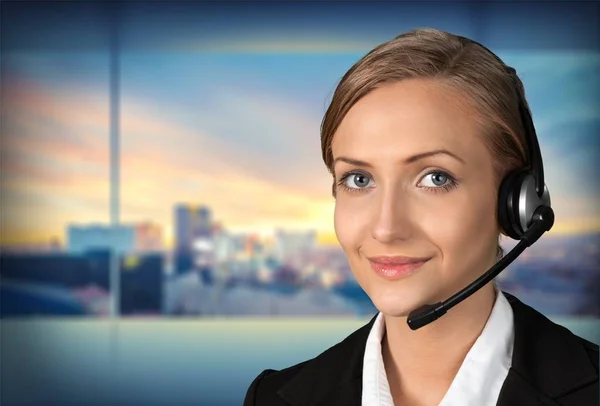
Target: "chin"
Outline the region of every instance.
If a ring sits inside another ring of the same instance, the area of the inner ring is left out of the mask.
[[[382,285],[374,287],[366,291],[377,309],[384,314],[394,317],[407,317],[409,313],[421,306],[430,302],[429,298],[432,293],[417,288],[413,286],[402,286],[387,282]]]

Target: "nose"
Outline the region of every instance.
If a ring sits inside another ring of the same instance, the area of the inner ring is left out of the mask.
[[[403,198],[401,191],[396,191],[390,189],[381,192],[374,207],[373,223],[371,229],[372,237],[379,242],[388,244],[398,240],[405,240],[409,239],[413,230],[410,208],[407,199]]]

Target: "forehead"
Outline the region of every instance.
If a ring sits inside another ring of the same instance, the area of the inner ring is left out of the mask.
[[[381,87],[371,92],[356,103],[345,116],[337,130],[332,142],[333,157],[348,154],[381,159],[387,156],[399,158],[432,149],[444,148],[462,156],[477,155],[487,152],[483,142],[477,112],[468,104],[468,98],[451,88],[430,80],[410,79]]]

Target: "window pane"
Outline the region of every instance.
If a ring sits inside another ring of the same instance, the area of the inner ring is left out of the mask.
[[[0,221],[2,254],[2,317],[37,315],[102,315],[108,312],[108,261],[107,256],[88,249],[103,247],[87,247],[71,229],[97,224],[106,224],[109,220],[109,129],[108,60],[106,13],[97,5],[62,7],[67,14],[56,13],[62,8],[13,3],[2,10],[10,15],[10,23],[3,26],[2,78],[2,120],[1,181],[2,208]]]

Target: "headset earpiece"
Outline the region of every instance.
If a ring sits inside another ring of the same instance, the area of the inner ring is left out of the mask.
[[[518,221],[519,205],[519,196],[521,192],[524,177],[527,175],[527,172],[518,170],[510,173],[504,178],[499,188],[498,217],[499,224],[504,234],[511,238],[519,240],[523,232]]]
[[[537,195],[536,190],[535,177],[530,171],[518,170],[510,173],[503,179],[499,189],[498,214],[498,220],[504,234],[516,240],[520,239],[530,226],[533,220],[535,211],[541,206],[546,206],[551,207],[549,194],[546,186],[544,186],[544,191],[541,197]]]

